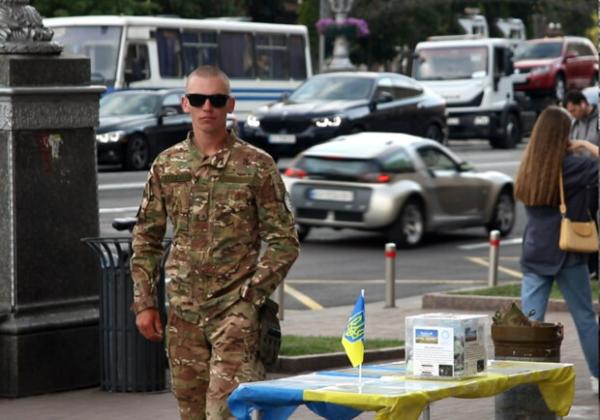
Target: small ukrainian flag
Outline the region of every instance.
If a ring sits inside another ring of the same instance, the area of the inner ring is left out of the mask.
[[[362,365],[364,358],[364,341],[365,319],[365,313],[364,292],[363,290],[356,300],[355,305],[347,323],[346,329],[342,338],[341,342],[353,367],[360,365]]]

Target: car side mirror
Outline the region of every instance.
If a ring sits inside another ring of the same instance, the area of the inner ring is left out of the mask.
[[[474,170],[474,166],[469,162],[464,161],[459,164],[458,168],[460,172],[468,172]]]
[[[290,95],[289,92],[283,92],[280,97],[280,101],[284,102],[288,100]]]
[[[394,99],[393,95],[390,92],[384,91],[378,93],[376,99],[376,103],[383,103],[392,102]]]
[[[174,107],[163,107],[160,114],[161,117],[165,117],[177,115],[179,113],[177,109]]]
[[[577,57],[577,55],[576,53],[572,51],[568,51],[565,55],[565,61],[572,59],[576,57]]]

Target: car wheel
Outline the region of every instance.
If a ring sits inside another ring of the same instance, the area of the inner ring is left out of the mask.
[[[310,232],[311,227],[301,224],[296,224],[296,229],[298,236],[299,241],[304,241],[307,236]]]
[[[486,225],[486,229],[490,232],[494,230],[498,230],[503,238],[508,235],[512,230],[514,226],[516,217],[515,202],[512,194],[509,190],[505,190],[501,191],[496,201],[491,220]]]
[[[148,143],[144,137],[140,135],[133,135],[128,139],[125,156],[125,168],[132,170],[141,170],[147,168],[149,164],[150,150]]]
[[[398,218],[391,226],[387,236],[390,241],[396,243],[398,248],[412,248],[417,246],[423,241],[425,230],[425,219],[422,205],[416,199],[409,199],[401,210]]]
[[[556,77],[554,88],[554,98],[558,101],[556,102],[562,103],[564,100],[566,92],[566,85],[564,76],[562,74],[558,74]]]
[[[504,123],[503,136],[495,137],[490,138],[490,146],[495,149],[510,149],[515,148],[518,143],[522,141],[522,136],[519,118],[512,112],[507,114]]]
[[[425,132],[425,137],[436,141],[441,144],[446,144],[447,142],[446,140],[443,132],[439,125],[435,124],[430,124],[427,128]]]

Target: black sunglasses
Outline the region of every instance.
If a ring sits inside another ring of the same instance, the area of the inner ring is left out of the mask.
[[[202,107],[208,99],[211,105],[216,108],[221,108],[225,106],[230,95],[222,94],[205,95],[203,94],[185,94],[191,106],[196,107]]]

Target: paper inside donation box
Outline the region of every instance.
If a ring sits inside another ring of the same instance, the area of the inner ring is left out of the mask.
[[[411,316],[406,318],[406,335],[405,339],[406,353],[406,370],[407,376],[422,378],[451,379],[471,377],[485,372],[487,367],[487,345],[489,341],[490,321],[488,315],[438,313]]]

